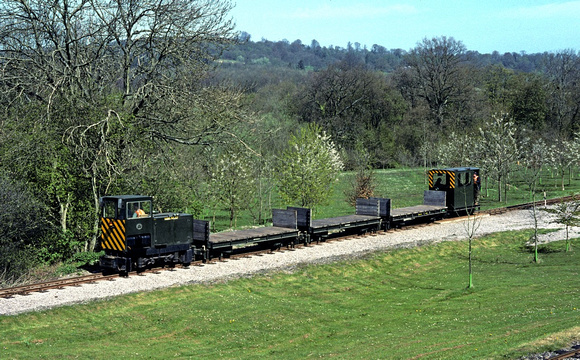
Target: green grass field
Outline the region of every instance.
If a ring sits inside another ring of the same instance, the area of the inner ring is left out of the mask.
[[[374,254],[364,258],[324,265],[305,266],[292,273],[275,273],[211,285],[184,286],[36,313],[0,317],[0,359],[28,359],[191,358],[219,359],[224,358],[302,359],[306,358],[375,359],[407,359],[411,358],[450,359],[515,358],[524,353],[545,349],[547,345],[558,347],[571,339],[580,337],[580,293],[578,289],[580,251],[564,252],[564,246],[560,241],[542,249],[539,265],[532,262],[532,254],[521,246],[531,233],[525,231],[498,234],[474,241],[474,288],[467,290],[467,242],[452,242]]]

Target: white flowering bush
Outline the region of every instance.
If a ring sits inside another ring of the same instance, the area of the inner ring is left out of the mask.
[[[437,158],[439,166],[452,167],[468,166],[472,164],[476,149],[476,142],[471,135],[465,134],[457,134],[453,131],[447,139],[439,144],[437,148]]]
[[[255,190],[255,177],[253,165],[248,155],[241,152],[224,152],[219,155],[213,166],[213,170],[211,174],[211,182],[213,191],[213,195],[216,201],[227,209],[230,215],[230,227],[235,226],[236,217],[238,210],[244,209],[250,202]]]
[[[324,203],[329,197],[333,189],[333,185],[336,181],[339,173],[343,168],[343,163],[333,141],[317,124],[312,123],[299,129],[297,133],[290,138],[288,146],[279,159],[276,176],[279,184],[279,194],[286,202],[304,207],[311,207]]]
[[[484,125],[480,130],[481,142],[477,144],[479,148],[477,152],[481,158],[481,163],[480,167],[492,177],[496,178],[498,189],[498,201],[502,201],[502,186],[507,197],[507,186],[503,183],[507,182],[511,171],[519,156],[519,148],[516,139],[516,135],[517,129],[514,123],[510,119],[508,114],[501,114],[499,115],[493,115],[491,120]]]

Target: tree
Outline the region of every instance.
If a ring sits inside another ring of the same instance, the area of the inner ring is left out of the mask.
[[[425,38],[414,49],[410,51],[406,58],[408,64],[412,72],[414,83],[418,90],[417,94],[427,102],[437,125],[442,125],[449,106],[454,102],[462,86],[460,69],[466,49],[461,41],[457,41],[452,37],[448,37],[443,36],[430,39]]]
[[[391,129],[402,111],[401,101],[394,93],[386,81],[384,75],[371,71],[361,64],[350,63],[345,60],[326,69],[312,74],[303,91],[299,96],[300,107],[297,112],[304,122],[317,122],[332,136],[337,145],[349,155],[355,151],[354,146],[361,141],[365,147],[377,150],[370,153],[374,164],[381,160],[376,158],[378,143],[378,129],[387,124]],[[344,159],[349,168],[354,168],[353,163],[349,156]]]
[[[474,162],[474,157],[476,157],[475,150],[475,145],[477,142],[472,135],[464,134],[457,134],[453,131],[446,140],[440,142],[437,148],[438,161],[439,166],[454,167],[467,166]]]
[[[580,133],[575,133],[573,139],[568,143],[568,147],[567,147],[571,161],[571,165],[576,165],[577,167],[580,163]]]
[[[22,183],[0,176],[0,283],[12,283],[18,280],[39,258],[33,254],[35,248],[43,246],[37,240],[45,237],[46,233],[54,231],[47,220],[45,208],[41,202],[37,200],[27,187]]]
[[[545,82],[541,77],[531,74],[519,74],[511,77],[511,82],[510,86],[512,90],[510,98],[510,103],[508,111],[512,116],[514,123],[521,128],[526,127],[538,131],[544,129],[546,120],[546,95],[544,89],[546,87]]]
[[[332,140],[317,124],[311,123],[301,127],[297,133],[291,137],[285,150],[279,159],[277,176],[279,184],[279,191],[281,196],[286,202],[305,207],[312,207],[324,203],[330,195],[339,172],[343,166],[342,162]]]
[[[566,251],[569,251],[570,249],[569,228],[576,226],[580,226],[580,201],[571,201],[569,202],[561,202],[553,208],[545,208],[544,210],[549,213],[554,214],[555,216],[554,222],[565,226],[566,234]]]
[[[494,65],[486,68],[483,80],[486,98],[492,112],[499,113],[508,112],[510,100],[510,84],[512,83],[511,79],[514,75],[512,70],[507,69],[500,65]]]
[[[540,139],[533,141],[526,139],[522,142],[522,150],[521,154],[523,155],[522,161],[526,168],[526,178],[530,188],[532,204],[532,215],[534,223],[534,233],[533,237],[534,243],[534,261],[538,263],[538,215],[536,203],[536,192],[542,169],[548,160],[549,156],[549,150],[544,141]]]
[[[214,164],[210,167],[213,169],[210,180],[211,188],[220,204],[224,205],[229,213],[230,227],[237,227],[237,211],[248,206],[255,190],[255,177],[253,171],[254,169],[247,153],[240,151],[233,151],[229,150],[222,153],[214,160]]]
[[[475,237],[475,235],[481,224],[482,217],[472,213],[467,212],[467,217],[463,224],[464,224],[464,229],[466,233],[468,240],[468,288],[473,288],[473,271],[472,264],[473,260],[472,253],[472,243]]]
[[[62,0],[48,3],[40,0],[21,1],[7,0],[0,5],[0,87],[12,99],[9,106],[16,119],[34,104],[45,108],[33,122],[65,140],[64,144],[75,159],[74,165],[82,172],[86,186],[92,195],[93,210],[93,238],[84,248],[90,250],[94,247],[98,225],[97,213],[99,197],[108,193],[121,177],[133,170],[135,150],[144,147],[158,151],[168,142],[195,145],[212,143],[231,136],[228,127],[242,118],[238,105],[239,93],[230,89],[205,88],[202,81],[224,48],[236,42],[238,38],[227,15],[232,6],[229,0],[196,0],[192,1],[154,0],[112,2],[104,0]]]
[[[545,72],[549,80],[548,86],[546,86],[548,94],[548,107],[554,119],[553,126],[557,137],[565,139],[573,128],[574,124],[578,119],[579,108],[577,84],[580,79],[580,58],[574,50],[569,49],[553,54],[548,54],[544,57],[545,67]]]
[[[566,171],[571,165],[574,161],[575,156],[574,147],[573,143],[568,141],[557,141],[549,147],[550,151],[547,157],[549,166],[553,168],[560,177],[560,183],[562,192],[565,190],[565,177]]]
[[[376,185],[375,174],[370,161],[370,157],[367,150],[359,147],[357,154],[357,161],[358,165],[355,174],[350,183],[350,188],[345,191],[346,200],[352,207],[356,206],[357,199],[362,198],[367,199],[373,197]]]
[[[302,95],[304,104],[301,116],[306,121],[319,123],[341,144],[353,143],[361,130],[359,122],[355,122],[355,114],[359,114],[367,102],[369,95],[369,88],[375,77],[360,66],[352,67],[343,62],[338,64],[330,66],[325,70],[313,74],[309,80],[305,93]]]
[[[477,144],[479,148],[477,151],[480,155],[482,163],[481,167],[492,176],[496,178],[498,189],[498,202],[507,197],[507,186],[505,183],[509,177],[512,167],[518,155],[519,151],[516,139],[516,128],[512,121],[510,121],[507,114],[493,115],[491,121],[487,122],[484,127],[480,128],[481,142]],[[502,184],[505,196],[502,199]]]
[[[4,174],[9,174],[10,178],[27,183],[27,188],[43,206],[46,216],[45,221],[49,222],[51,231],[46,231],[36,239],[38,250],[46,248],[38,257],[49,262],[62,260],[80,250],[77,241],[91,236],[87,234],[86,219],[95,216],[90,201],[91,196],[89,183],[84,181],[82,170],[77,165],[77,160],[73,153],[62,141],[62,133],[57,132],[55,128],[39,121],[44,111],[41,107],[31,104],[21,108],[28,112],[17,117],[9,115],[4,117],[0,134],[0,167]],[[14,105],[9,112],[14,111]]]

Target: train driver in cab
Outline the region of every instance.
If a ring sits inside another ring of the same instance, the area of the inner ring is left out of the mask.
[[[478,205],[479,204],[480,192],[480,185],[481,185],[479,176],[476,171],[473,174],[474,194],[474,199],[475,205]]]
[[[141,209],[138,203],[134,203],[133,206],[133,213],[132,218],[144,217],[147,216],[147,215],[143,209]]]

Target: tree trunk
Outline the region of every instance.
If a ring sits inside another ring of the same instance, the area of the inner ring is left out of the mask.
[[[501,202],[502,200],[502,193],[501,189],[502,177],[501,175],[498,175],[498,202]]]
[[[566,225],[566,252],[570,251],[569,250],[569,227],[570,226]]]
[[[94,211],[93,231],[93,235],[88,242],[85,242],[85,252],[93,252],[96,246],[99,229],[99,210],[100,210],[98,189],[96,185],[97,179],[96,181],[96,176],[93,176],[91,180],[92,184],[93,196],[95,212]]]
[[[472,237],[470,237],[469,240],[469,279],[468,288],[473,288],[472,269]]]
[[[66,232],[67,228],[67,223],[68,211],[70,207],[71,203],[70,202],[70,194],[67,194],[67,198],[66,202],[62,203],[60,196],[56,196],[59,203],[60,211],[59,209],[60,216],[60,220],[61,228],[63,232]]]
[[[537,244],[538,236],[538,226],[537,213],[537,209],[535,199],[535,192],[534,190],[533,201],[533,210],[534,230],[534,262],[538,263],[538,242]]]

